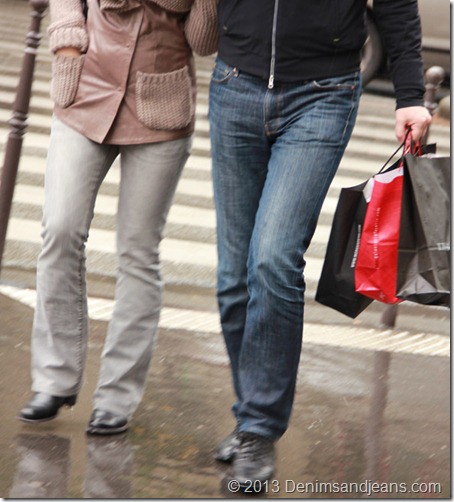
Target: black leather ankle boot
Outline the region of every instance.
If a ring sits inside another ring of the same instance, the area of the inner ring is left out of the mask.
[[[56,417],[60,408],[63,406],[72,406],[75,404],[77,396],[76,395],[64,397],[56,396],[44,393],[35,393],[31,400],[29,401],[21,411],[18,417],[21,420],[26,422],[35,423],[47,421]]]

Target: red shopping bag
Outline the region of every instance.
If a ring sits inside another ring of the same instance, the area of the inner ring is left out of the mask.
[[[403,301],[396,296],[398,268],[398,257],[403,189],[404,171],[403,160],[384,172],[380,172],[369,180],[363,191],[368,205],[360,241],[355,271],[355,290],[362,295],[372,298],[384,303],[393,304]],[[409,131],[404,144],[404,154],[422,155],[421,144],[413,144]]]
[[[401,166],[390,171],[379,174],[370,179],[365,189],[365,197],[368,202],[368,206],[363,226],[355,270],[355,288],[358,293],[385,303],[396,303],[402,301],[396,297],[397,269],[403,182],[403,167]]]

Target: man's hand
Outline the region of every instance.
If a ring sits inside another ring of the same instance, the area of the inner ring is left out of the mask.
[[[423,106],[410,106],[412,107],[407,107],[396,110],[396,114],[395,131],[397,139],[401,144],[405,139],[406,133],[408,129],[411,129],[411,134],[412,138],[415,142],[421,139],[425,133],[432,120],[432,118],[428,110]]]

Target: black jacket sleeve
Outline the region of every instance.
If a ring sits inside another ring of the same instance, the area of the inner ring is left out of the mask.
[[[382,39],[389,58],[391,74],[396,94],[396,109],[410,106],[424,105],[424,72],[421,54],[421,28],[417,0],[374,0],[373,10]]]

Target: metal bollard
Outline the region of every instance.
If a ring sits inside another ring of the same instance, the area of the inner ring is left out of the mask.
[[[424,105],[433,116],[438,106],[436,98],[436,94],[445,77],[445,73],[444,69],[438,66],[433,66],[426,71],[425,76],[425,86]],[[398,311],[398,307],[397,303],[392,305],[387,305],[383,312],[381,320],[381,327],[386,328],[394,328],[396,322]],[[426,132],[421,143],[426,144],[429,138],[430,126]]]
[[[426,71],[425,76],[425,87],[426,91],[424,97],[424,105],[429,111],[433,115],[437,108],[438,104],[436,98],[436,93],[444,80],[445,76],[445,72],[443,68],[438,66],[433,66]]]
[[[34,70],[36,57],[41,39],[40,28],[42,19],[48,6],[48,0],[29,0],[32,9],[30,30],[27,34],[25,52],[14,104],[12,117],[8,122],[11,128],[6,145],[0,183],[0,274],[8,224],[11,208],[24,135],[26,129]]]

